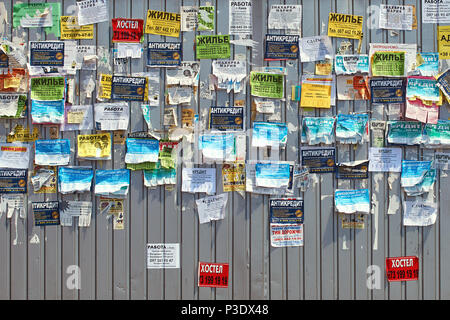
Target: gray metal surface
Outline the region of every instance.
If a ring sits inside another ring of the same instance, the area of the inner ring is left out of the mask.
[[[172,192],[162,187],[150,190],[144,186],[140,171],[132,172],[130,190],[127,200],[124,230],[113,230],[111,220],[96,210],[92,217],[91,226],[87,228],[53,226],[34,227],[30,204],[26,219],[7,219],[5,214],[0,220],[0,299],[317,299],[450,299],[450,278],[445,274],[450,258],[449,234],[450,218],[449,176],[440,171],[434,190],[434,197],[440,208],[436,223],[428,227],[403,227],[401,209],[394,215],[386,214],[394,195],[403,200],[398,173],[373,173],[367,182],[337,182],[333,174],[320,175],[318,183],[303,193],[295,192],[305,200],[304,247],[274,248],[269,245],[268,196],[246,193],[244,197],[234,192],[230,196],[225,219],[207,224],[199,224],[194,202],[205,194],[181,193],[181,173],[179,169],[178,186]],[[329,0],[253,0],[253,39],[259,43],[255,49],[232,45],[232,56],[245,55],[251,66],[287,66],[286,96],[290,97],[291,85],[299,84],[303,72],[314,72],[314,63],[263,62],[263,37],[266,33],[267,20],[270,4],[303,4],[302,36],[327,34],[328,13],[334,12],[364,15],[364,36],[361,53],[368,53],[369,42],[417,43],[419,52],[437,51],[436,25],[421,23],[421,1]],[[160,0],[110,0],[110,17],[144,18],[148,8],[177,13],[181,5],[205,5],[210,3],[216,7],[216,33],[228,34],[228,1]],[[364,230],[343,229],[334,208],[333,194],[336,187],[359,188],[365,185],[371,190],[373,214],[367,216]],[[368,29],[368,21],[374,18],[373,7],[381,3],[398,4],[415,4],[419,29],[391,34],[388,30]],[[373,107],[367,102],[341,101],[329,110],[306,112],[300,109],[297,102],[287,99],[282,104],[282,119],[298,129],[302,116],[323,116],[370,110],[372,119],[392,120],[387,107]],[[177,269],[146,269],[146,243],[181,243],[181,267]],[[384,274],[385,257],[418,255],[420,267],[419,280],[400,283],[387,283]],[[197,288],[197,265],[198,261],[224,262],[230,264],[229,288],[225,289]],[[251,95],[217,92],[214,101],[198,97],[194,110],[200,114],[212,105],[224,105],[244,98],[250,116]],[[5,0],[9,21],[6,32],[8,39],[21,37],[23,41],[52,39],[40,29],[12,29],[12,0]],[[338,160],[343,161],[367,159],[370,143],[356,147],[337,145]],[[110,23],[94,24],[94,39],[78,42],[110,48],[112,32]],[[300,131],[289,130],[288,146],[282,154],[282,160],[299,160]],[[30,193],[27,202],[60,199],[92,200],[96,209],[99,200],[90,195],[35,195]],[[113,161],[93,162],[95,168],[123,168],[124,146],[114,145]],[[146,130],[139,103],[130,103],[130,131]],[[194,60],[194,32],[183,32],[181,36],[184,60]],[[65,285],[69,275],[67,267],[78,264],[81,271],[81,288],[73,291]],[[381,273],[381,288],[372,290],[367,287],[368,265],[380,266]],[[431,154],[416,147],[403,147],[405,159],[421,159]],[[151,113],[153,128],[162,129],[164,103],[162,98],[160,108],[153,108]],[[30,120],[1,120],[0,134],[4,136],[17,123],[33,124]],[[129,73],[146,71],[146,52],[141,60],[135,59],[127,68]],[[206,83],[211,70],[211,60],[201,60],[200,81]],[[75,0],[62,2],[63,15],[73,15]],[[84,91],[79,81],[91,71],[82,71],[76,76],[79,93]],[[221,165],[216,165],[218,194],[221,190]],[[62,137],[71,139],[73,146],[78,132],[63,132]],[[145,40],[175,40],[153,35],[145,35]],[[71,165],[87,165],[89,161],[81,162],[72,155]],[[442,106],[440,119],[449,119],[448,109]],[[165,87],[165,72],[161,70],[161,93]],[[43,137],[49,137],[49,129],[39,125]],[[336,49],[342,39],[333,38],[333,44]],[[29,243],[36,234],[40,243]],[[358,41],[350,40],[356,49]],[[249,116],[245,127],[251,127]],[[96,73],[107,72],[100,67]],[[86,103],[94,103],[94,99],[87,99]],[[80,103],[78,93],[76,103]]]

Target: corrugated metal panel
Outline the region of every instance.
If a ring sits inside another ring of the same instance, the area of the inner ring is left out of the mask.
[[[372,174],[368,182],[337,182],[332,174],[321,175],[318,183],[304,193],[305,209],[304,248],[271,248],[269,239],[268,196],[247,193],[244,197],[236,193],[231,194],[225,220],[199,225],[194,201],[203,195],[182,193],[179,187],[172,191],[162,188],[150,189],[144,188],[141,172],[132,172],[125,219],[125,230],[112,230],[112,221],[96,211],[89,228],[50,226],[34,227],[30,204],[26,220],[2,217],[0,221],[0,299],[324,299],[450,299],[450,280],[443,274],[450,253],[449,236],[445,231],[450,227],[450,200],[439,190],[448,190],[450,178],[441,171],[434,189],[434,195],[440,209],[437,222],[429,227],[404,227],[400,210],[396,215],[386,215],[393,194],[403,199],[398,173]],[[286,95],[290,94],[290,86],[298,83],[303,72],[314,72],[314,63],[263,62],[263,37],[266,33],[267,18],[270,4],[303,4],[302,36],[325,34],[329,12],[350,13],[364,16],[364,36],[361,53],[367,53],[370,42],[405,43],[418,43],[418,51],[436,51],[436,25],[421,23],[421,1],[320,0],[253,0],[253,39],[259,43],[256,49],[234,46],[232,55],[244,55],[253,66],[267,65],[287,67]],[[150,1],[110,0],[110,17],[144,18],[148,8],[177,13],[181,5],[205,5],[209,2],[216,7],[216,33],[228,34],[228,1],[160,0]],[[367,216],[365,230],[342,229],[337,215],[334,211],[333,192],[336,187],[360,188],[367,185],[371,191],[375,214]],[[418,30],[394,33],[367,28],[368,21],[374,19],[374,7],[381,3],[415,5],[417,9]],[[392,119],[387,108],[373,108],[366,102],[338,101],[337,108],[307,112],[298,109],[298,104],[287,99],[282,105],[282,119],[298,128],[303,115],[325,116],[351,112],[371,111],[371,119]],[[146,243],[181,243],[181,269],[151,270],[146,268]],[[385,257],[415,255],[420,259],[419,281],[389,284],[384,278]],[[197,261],[230,262],[229,289],[197,288]],[[195,110],[200,115],[212,105],[222,105],[242,99],[250,106],[250,95],[217,93],[214,101],[199,97]],[[338,160],[343,161],[367,159],[369,143],[355,148],[338,144]],[[95,40],[82,40],[80,44],[95,44],[109,49],[112,32],[110,23],[95,24]],[[55,39],[39,29],[12,29],[12,23],[7,28],[7,36],[29,40]],[[299,160],[300,131],[289,131],[288,146],[282,154],[282,160]],[[367,268],[370,264],[381,267],[382,289],[367,289]],[[124,146],[114,145],[113,161],[93,163],[96,168],[119,168],[123,166]],[[81,290],[71,290],[65,285],[68,278],[67,267],[78,264],[81,269]],[[131,103],[130,131],[146,130],[138,103]],[[194,32],[181,33],[184,60],[193,60]],[[405,159],[421,159],[434,153],[414,147],[403,147]],[[153,108],[151,116],[154,129],[162,129],[163,108]],[[211,60],[201,60],[201,82],[206,83],[211,70]],[[146,70],[144,59],[133,60],[127,71],[132,73]],[[89,195],[65,196],[58,195],[58,199],[92,200],[97,208],[96,198]],[[1,121],[0,134],[4,136],[19,120]],[[63,14],[73,15],[75,1],[62,1]],[[28,201],[56,200],[56,195],[33,195],[28,196]],[[76,76],[79,93],[84,92],[80,81],[90,75],[90,71],[82,71]],[[78,132],[64,132],[62,136],[74,142]],[[222,191],[220,171],[222,165],[217,165],[218,192]],[[5,1],[11,23],[13,1]],[[440,119],[449,119],[448,108],[442,107]],[[166,40],[161,36],[146,35],[145,40]],[[43,137],[49,137],[49,128],[40,127]],[[161,70],[161,93],[164,89],[165,72]],[[90,164],[71,157],[73,165]],[[333,43],[336,49],[342,40],[334,38]],[[29,243],[35,234],[40,243]],[[97,74],[108,71],[99,67]],[[248,116],[246,126],[252,127]],[[32,126],[30,118],[25,123]]]

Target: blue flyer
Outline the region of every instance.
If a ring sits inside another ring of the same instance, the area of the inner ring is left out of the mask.
[[[407,99],[414,100],[417,98],[424,100],[431,101],[437,103],[440,99],[440,90],[436,84],[436,80],[432,77],[419,77],[411,76],[407,78],[406,97]]]
[[[30,66],[42,67],[46,66],[53,67],[64,67],[64,41],[30,41]]]
[[[130,177],[130,171],[127,169],[114,169],[110,170],[96,170],[95,175],[95,195],[106,196],[126,196],[128,193]]]
[[[236,139],[234,134],[226,133],[222,134],[203,134],[199,136],[199,150],[201,150],[204,157],[209,159],[229,161],[235,161],[236,155]]]
[[[76,192],[88,192],[91,190],[91,186],[93,177],[93,169],[86,167],[59,167],[58,172],[58,191],[63,194],[66,194]]]
[[[271,147],[275,148],[284,147],[287,141],[287,134],[288,132],[287,125],[284,123],[255,122],[253,124],[252,147]]]
[[[27,193],[28,170],[24,169],[0,169],[0,194],[9,193]]]
[[[304,117],[302,124],[301,143],[307,143],[310,145],[316,145],[322,143],[326,144],[330,144],[334,143],[335,139],[335,132],[334,128],[336,120],[334,117]]]
[[[125,163],[130,164],[134,164],[148,162],[158,162],[159,156],[159,141],[155,139],[126,138],[126,142],[127,150],[125,157]]]
[[[418,184],[422,182],[427,172],[431,169],[431,165],[432,161],[426,161],[406,160],[402,160],[401,183],[402,187],[413,187]]]
[[[360,144],[366,141],[368,137],[368,132],[369,116],[366,112],[365,114],[340,114],[337,116],[336,127],[336,138],[340,143],[347,144]]]
[[[64,123],[64,113],[65,105],[64,100],[48,101],[32,100],[31,108],[31,112],[32,122],[39,124],[60,124]]]
[[[405,94],[406,82],[404,78],[370,78],[371,102],[374,103],[386,104],[393,103],[405,103]]]
[[[147,187],[152,187],[160,185],[172,184],[176,184],[176,168],[172,169],[158,168],[160,169],[147,170],[143,170],[144,174],[144,185]]]
[[[404,189],[408,196],[415,196],[420,195],[431,190],[436,180],[436,169],[430,168],[426,173],[423,178],[422,181],[415,185],[411,187],[405,187]]]
[[[346,75],[358,73],[369,73],[369,60],[368,55],[364,54],[365,55],[335,55],[335,71],[336,75]]]
[[[335,206],[337,211],[341,213],[351,214],[354,213],[359,213],[370,214],[370,201],[369,190],[367,189],[346,190],[342,189],[335,189]]]
[[[112,80],[111,99],[115,100],[130,101],[138,101],[143,102],[146,97],[146,77],[137,77],[117,76],[113,75]]]
[[[304,203],[303,199],[297,198],[270,198],[269,203],[270,223],[303,223],[304,219]]]
[[[57,139],[53,140],[35,140],[35,165],[49,165],[53,166],[58,165],[67,165],[70,160],[70,139]]]
[[[423,63],[416,67],[416,70],[419,71],[420,75],[425,76],[436,76],[439,72],[439,53],[437,52],[420,52],[422,53],[418,53],[421,57],[423,61]]]
[[[415,121],[402,121],[392,120],[387,122],[388,127],[387,138],[388,143],[393,144],[400,144],[411,145],[420,144],[422,140],[422,123]]]
[[[182,59],[182,42],[148,42],[147,67],[163,67],[180,66]]]
[[[209,115],[209,129],[214,130],[224,131],[231,130],[244,130],[244,107],[211,107]]]
[[[437,124],[431,124],[429,123],[425,124],[423,131],[422,142],[425,147],[433,148],[440,147],[446,148],[450,147],[450,120],[438,120]]]
[[[290,164],[286,163],[257,163],[255,166],[255,176],[256,186],[260,187],[275,188],[289,187],[291,175],[291,169]]]
[[[302,166],[309,168],[309,173],[331,173],[335,172],[335,165],[336,161],[335,159],[336,153],[336,149],[333,147],[302,147],[301,150],[301,162]]]
[[[58,201],[49,201],[47,202],[32,202],[32,207],[35,225],[35,226],[58,225],[60,224],[59,203]]]
[[[265,43],[264,60],[278,60],[299,59],[299,35],[284,35],[266,34],[265,39]]]

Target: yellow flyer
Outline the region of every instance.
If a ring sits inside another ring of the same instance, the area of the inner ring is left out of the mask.
[[[111,145],[112,147],[111,134],[109,133],[102,133],[98,134],[79,135],[77,136],[78,148],[78,157],[83,158],[89,160],[107,160],[111,159]]]
[[[108,74],[101,74],[100,77],[100,81],[98,97],[100,99],[109,99],[111,98],[112,80],[112,75]]]
[[[180,28],[181,24],[181,15],[177,13],[173,13],[154,10],[148,10],[145,29],[145,33],[154,34],[164,36],[179,37]]]
[[[328,37],[335,37],[355,39],[361,39],[363,35],[363,16],[335,13],[329,13],[328,32]]]
[[[223,192],[241,191],[245,191],[245,163],[228,163],[223,164],[222,171]]]
[[[87,39],[93,39],[94,32],[94,28],[93,24],[81,26],[78,25],[78,16],[62,16],[60,21],[61,25],[61,39],[64,40]]]
[[[438,45],[439,59],[450,59],[450,26],[439,26],[437,27],[438,31]]]
[[[301,107],[327,108],[331,108],[331,86],[329,85],[314,84],[308,83],[303,83],[301,91],[301,104],[300,102]]]

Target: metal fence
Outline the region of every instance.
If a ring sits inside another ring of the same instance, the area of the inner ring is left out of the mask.
[[[95,209],[90,227],[34,226],[30,202],[34,201],[55,200],[91,200],[98,208],[98,200],[94,195],[28,194],[27,219],[1,217],[0,222],[0,299],[302,299],[450,299],[450,278],[445,275],[445,268],[450,258],[450,237],[445,230],[450,227],[450,199],[447,195],[450,179],[442,170],[438,174],[433,196],[439,207],[438,219],[434,225],[427,227],[403,227],[401,202],[406,198],[400,188],[399,173],[371,173],[368,180],[351,182],[336,180],[333,173],[320,175],[318,181],[304,193],[295,192],[305,199],[304,247],[276,248],[270,247],[268,205],[269,196],[247,193],[243,197],[234,191],[230,196],[225,219],[207,224],[199,224],[194,202],[205,194],[181,193],[181,172],[179,167],[177,187],[172,190],[161,187],[151,189],[144,187],[141,170],[132,172],[130,188],[126,203],[124,230],[113,230],[111,220]],[[287,68],[286,87],[286,101],[282,101],[282,121],[289,123],[288,145],[281,155],[282,160],[299,160],[300,134],[299,125],[303,116],[328,116],[344,113],[369,111],[372,119],[386,120],[395,118],[387,106],[375,107],[364,101],[338,101],[335,108],[306,112],[300,109],[298,103],[290,100],[290,87],[299,83],[302,73],[314,71],[314,63],[287,62],[264,62],[263,38],[267,31],[268,12],[271,4],[303,4],[302,36],[326,35],[329,12],[348,13],[364,16],[364,36],[360,53],[368,53],[369,43],[417,43],[419,52],[437,51],[436,24],[421,24],[421,1],[323,0],[253,0],[253,38],[257,43],[257,47],[232,46],[232,57],[247,57],[249,72],[253,66],[283,66]],[[119,17],[144,19],[148,9],[179,13],[181,5],[212,5],[216,7],[216,34],[228,34],[228,1],[160,0],[109,0],[110,18]],[[336,188],[357,188],[367,187],[371,192],[373,212],[365,218],[365,229],[343,229],[335,212],[333,195]],[[418,30],[393,32],[367,27],[376,14],[375,7],[382,3],[416,5]],[[418,255],[420,265],[419,280],[400,283],[388,283],[384,274],[385,257]],[[146,269],[146,244],[165,243],[181,243],[181,264],[179,269]],[[198,261],[230,263],[229,287],[225,289],[201,288],[197,286]],[[247,115],[250,114],[251,99],[248,86],[246,94],[218,92],[213,100],[198,96],[195,112],[201,116],[211,105],[233,105],[235,100],[245,100]],[[14,1],[5,0],[9,23],[4,34],[19,41],[55,39],[52,35],[48,36],[40,29],[12,29],[12,8]],[[337,160],[344,161],[367,159],[370,142],[356,147],[337,144]],[[110,48],[112,35],[111,23],[94,24],[94,40],[79,40],[79,43]],[[125,146],[114,144],[113,161],[91,162],[95,168],[124,168]],[[139,103],[130,103],[130,132],[146,130]],[[199,32],[184,32],[180,35],[183,46],[183,60],[194,60],[194,38]],[[435,150],[424,150],[414,146],[402,147],[404,159],[422,159],[432,156]],[[381,269],[381,287],[370,289],[367,284],[372,264]],[[78,85],[77,104],[85,88],[82,80],[87,76],[105,71],[100,65],[96,72],[81,70],[75,78]],[[161,107],[152,109],[152,124],[155,129],[162,129],[164,102],[161,98]],[[146,53],[141,59],[133,59],[126,68],[129,73],[146,71]],[[207,84],[211,69],[211,60],[200,60],[200,83]],[[1,120],[0,133],[4,137],[17,122],[32,126],[29,120]],[[79,290],[68,286],[73,265],[79,266],[81,280]],[[75,1],[66,0],[62,2],[63,15],[73,15]],[[77,132],[61,132],[62,137],[70,139],[74,146]],[[217,192],[221,193],[221,165],[217,165]],[[164,37],[145,34],[145,41],[165,41]],[[90,161],[80,161],[72,155],[71,165],[91,165]],[[39,126],[42,138],[50,137],[49,127]],[[440,119],[449,119],[448,107],[442,106]],[[161,69],[161,93],[165,87],[165,72]],[[388,214],[389,206],[400,206],[395,214]],[[343,39],[333,38],[333,44],[336,49]],[[247,116],[246,128],[251,128],[250,116]],[[355,49],[358,42],[351,40]],[[93,98],[86,103],[95,103]]]

